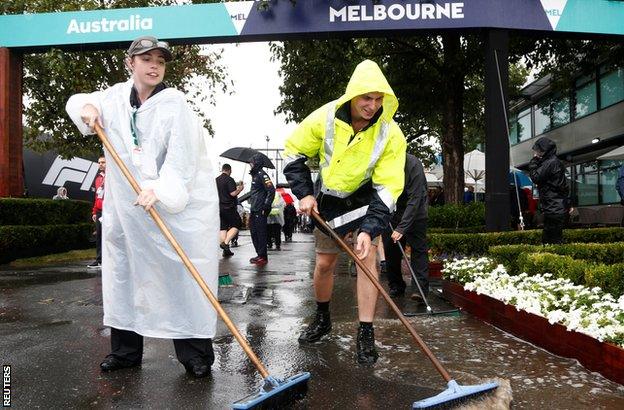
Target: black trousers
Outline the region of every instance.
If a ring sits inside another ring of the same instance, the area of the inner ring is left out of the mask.
[[[404,234],[400,241],[404,249],[406,244],[409,244],[411,248],[410,259],[410,265],[425,295],[427,295],[429,290],[428,269],[428,252],[426,238],[427,220],[415,221],[409,231]],[[385,255],[388,283],[391,288],[405,289],[406,285],[401,272],[401,268],[402,254],[398,245],[391,238],[392,231],[388,230],[382,234]],[[412,278],[412,285],[415,285]]]
[[[270,247],[272,247],[274,243],[275,244],[277,248],[281,248],[281,226],[278,222],[277,224],[269,224],[267,225],[268,233],[268,243]]]
[[[563,227],[565,222],[566,216],[565,214],[544,214],[544,222],[542,240],[542,244],[559,244],[563,242]]]
[[[250,216],[250,226],[251,234],[253,245],[255,249],[258,256],[266,258],[267,256],[267,217],[261,212],[252,212]]]
[[[293,222],[295,221],[290,221],[286,220],[284,225],[282,229],[283,232],[285,237],[285,240],[288,241],[292,239],[293,232],[295,223]]]
[[[101,264],[102,258],[102,226],[100,220],[100,219],[102,215],[101,211],[97,211],[99,212],[96,212],[96,218],[95,222],[96,226],[96,261]]]
[[[130,362],[137,363],[141,362],[143,353],[143,336],[131,331],[113,328],[111,328],[111,354],[116,357]],[[205,361],[208,365],[214,364],[214,355],[211,339],[189,338],[191,339],[173,339],[175,349],[177,358],[182,364],[186,365],[192,358],[199,357]]]

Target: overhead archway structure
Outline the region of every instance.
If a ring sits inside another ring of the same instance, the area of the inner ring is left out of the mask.
[[[486,141],[486,229],[491,230],[507,230],[509,203],[507,185],[509,154],[506,136],[505,114],[508,73],[507,47],[509,31],[522,31],[544,36],[556,35],[593,38],[606,36],[623,38],[624,34],[624,0],[417,0],[362,0],[358,2],[339,0],[299,0],[294,4],[286,0],[271,0],[266,11],[256,6],[260,3],[252,1],[228,2],[211,4],[12,15],[0,16],[0,197],[20,197],[23,193],[22,148],[22,54],[57,48],[64,50],[122,48],[139,35],[152,35],[175,44],[193,44],[322,38],[348,36],[383,36],[393,34],[439,33],[449,30],[464,32],[482,32],[485,39]]]

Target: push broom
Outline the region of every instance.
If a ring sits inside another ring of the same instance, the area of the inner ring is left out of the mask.
[[[279,379],[271,376],[252,350],[249,344],[234,325],[199,273],[168,228],[155,208],[151,207],[148,212],[176,252],[221,318],[242,348],[264,379],[259,391],[232,404],[234,409],[272,408],[288,407],[293,401],[301,399],[306,395],[310,373],[304,372],[285,379]],[[117,153],[100,125],[96,123],[94,128],[101,141],[136,193],[140,194],[141,188]]]
[[[400,241],[395,242],[399,248],[403,258],[411,274],[412,279],[416,285],[421,297],[424,302],[426,306],[426,313],[418,313],[404,312],[403,315],[407,317],[419,316],[426,315],[442,315],[459,316],[459,309],[454,309],[438,311],[433,310],[430,305],[425,295],[421,285],[417,278],[409,260]],[[390,228],[394,230],[392,224],[390,224]]]
[[[420,348],[433,364],[436,369],[447,383],[447,389],[435,396],[429,398],[414,402],[412,408],[417,409],[426,409],[443,407],[445,408],[460,404],[494,390],[499,387],[499,383],[495,382],[490,382],[477,385],[462,386],[452,379],[446,370],[424,342],[376,278],[354,252],[330,226],[316,211],[312,210],[311,215],[325,231],[329,233],[336,242],[351,258],[356,264],[366,275],[382,296],[417,343]]]

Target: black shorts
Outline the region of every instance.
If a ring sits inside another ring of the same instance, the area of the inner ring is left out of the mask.
[[[228,230],[231,228],[235,228],[240,229],[242,223],[239,215],[236,208],[229,208],[225,209],[220,209],[220,230]]]

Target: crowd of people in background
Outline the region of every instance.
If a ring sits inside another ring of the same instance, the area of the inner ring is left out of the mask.
[[[509,179],[510,220],[511,228],[515,230],[534,228],[538,227],[538,216],[543,217],[544,221],[539,220],[539,226],[546,226],[545,242],[560,241],[561,229],[569,222],[572,205],[563,170],[563,164],[556,157],[556,144],[546,138],[540,138],[534,145],[535,156],[529,167],[531,176],[536,184],[536,189],[542,199],[542,206],[537,205],[541,202],[534,197],[534,192],[531,186],[518,187],[511,173]],[[229,247],[238,247],[239,229],[251,229],[251,215],[238,200],[238,196],[245,187],[242,181],[235,182],[231,175],[231,165],[223,164],[221,176],[215,178],[220,200],[221,246],[224,258],[234,255]],[[291,195],[280,188],[281,195],[275,194],[270,210],[265,211],[267,220],[265,240],[260,242],[260,248],[264,241],[268,249],[281,250],[282,234],[285,242],[290,242],[294,233],[311,233],[314,226],[310,217],[298,211]],[[88,267],[98,269],[101,265],[101,221],[104,196],[104,188],[106,161],[105,156],[99,156],[98,161],[98,170],[92,189],[94,196],[92,219],[95,225],[96,259]],[[428,206],[437,206],[444,205],[444,189],[438,186],[426,188]],[[461,203],[468,204],[484,200],[483,195],[477,195],[472,185],[466,185]],[[619,168],[615,188],[620,197],[621,205],[624,205],[624,165]],[[548,178],[557,178],[559,191],[553,194],[557,197],[557,212],[553,213],[551,197],[553,196],[552,183],[547,183]],[[60,186],[52,200],[65,200],[69,199],[66,187]],[[556,177],[550,174],[551,170],[545,166],[554,163],[559,163]]]

